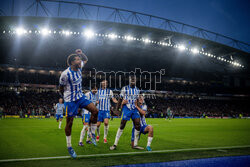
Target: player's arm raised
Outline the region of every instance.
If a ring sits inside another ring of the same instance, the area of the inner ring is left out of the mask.
[[[81,49],[77,49],[75,52],[80,56],[81,56],[81,58],[84,63],[84,66],[86,64],[88,60],[87,56],[83,53]]]

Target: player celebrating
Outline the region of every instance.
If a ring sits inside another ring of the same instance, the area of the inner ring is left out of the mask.
[[[118,102],[116,110],[117,111],[120,106],[121,103],[122,105],[122,110],[121,123],[119,128],[118,129],[115,140],[114,145],[110,147],[110,150],[115,150],[118,144],[119,139],[122,134],[123,130],[125,127],[127,121],[131,119],[132,119],[135,127],[135,131],[134,146],[133,148],[137,149],[141,149],[141,147],[137,146],[138,142],[138,139],[140,131],[140,117],[139,112],[135,105],[139,96],[139,89],[135,86],[136,84],[136,77],[134,76],[130,76],[129,79],[129,85],[122,88],[120,96],[122,96],[121,97]]]
[[[108,83],[107,80],[103,80],[101,83],[101,87],[98,91],[97,93],[98,101],[98,108],[99,110],[98,115],[97,130],[97,134],[96,141],[99,141],[100,132],[100,128],[101,122],[104,122],[104,143],[107,143],[108,125],[109,124],[110,112],[111,105],[110,100],[111,100],[111,98],[114,103],[118,103],[118,101],[113,96],[113,91],[107,88]]]
[[[95,134],[97,119],[98,110],[94,104],[89,100],[87,98],[83,93],[82,90],[82,67],[86,64],[88,59],[87,59],[86,55],[82,53],[83,52],[79,49],[75,51],[78,54],[73,54],[69,55],[67,59],[67,63],[69,67],[64,71],[62,73],[59,81],[60,85],[59,89],[64,98],[66,115],[66,122],[65,131],[68,151],[72,158],[76,158],[77,156],[71,145],[71,133],[73,122],[74,116],[76,116],[78,112],[78,108],[84,108],[90,111],[91,113],[90,124],[92,135],[92,141],[94,144],[95,140]]]
[[[63,102],[63,100],[61,97],[59,100],[59,103],[56,104],[54,108],[55,108],[56,112],[56,119],[58,123],[59,121],[59,129],[61,129],[61,126],[63,117],[63,113],[65,109]]]
[[[146,122],[145,117],[147,109],[147,105],[146,105],[144,100],[142,96],[139,99],[139,107],[136,103],[135,105],[138,110],[140,114],[140,121],[141,127],[139,137],[141,134],[145,134],[144,135],[148,133],[148,137],[147,148],[146,146],[147,151],[152,151],[151,146],[151,145],[153,138],[153,127],[151,125],[147,125]],[[134,146],[134,134],[135,130],[133,126],[132,130],[131,145],[133,149]]]
[[[80,135],[79,146],[83,146],[83,142],[82,144],[85,135],[85,131],[88,131],[86,143],[91,143],[89,139],[89,136],[92,135],[88,132],[90,132],[89,127],[89,123],[91,114],[88,110],[84,109],[82,109],[83,113],[82,117],[83,125],[84,125]],[[91,91],[90,91],[85,94],[88,100],[89,100],[96,105],[96,98],[97,88],[95,85],[93,86],[92,87]]]

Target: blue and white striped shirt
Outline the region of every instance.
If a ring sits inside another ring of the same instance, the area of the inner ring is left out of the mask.
[[[97,98],[97,94],[93,94],[92,91],[90,91],[85,94],[88,100],[89,100],[95,104],[96,104]],[[83,110],[82,108],[83,114],[89,114],[91,113],[87,110],[83,108]]]
[[[97,97],[99,102],[98,109],[101,110],[110,111],[111,106],[111,102],[110,101],[113,97],[113,91],[109,89],[105,88],[107,89],[99,89],[97,93]]]
[[[61,115],[63,114],[64,108],[65,108],[63,102],[62,104],[58,103],[57,103],[55,107],[56,111],[56,114]]]
[[[132,88],[128,85],[128,86],[123,87],[121,91],[120,95],[123,99],[128,101],[128,103],[126,105],[128,108],[129,109],[131,110],[136,108],[135,106],[135,102],[139,97],[139,93],[140,93],[139,89],[135,86],[136,87]]]
[[[146,122],[145,115],[143,115],[139,113],[140,115],[140,123],[141,127],[143,127],[147,126]],[[141,106],[141,109],[145,111],[146,113],[147,111],[147,105],[145,104]],[[133,125],[134,128],[134,123],[132,123]]]
[[[82,70],[80,69],[77,70],[79,71],[72,71],[70,67],[69,67],[64,71],[63,71],[60,77],[59,84],[62,86],[64,86],[64,101],[66,102],[70,102],[75,101],[79,99],[84,95],[82,91]]]

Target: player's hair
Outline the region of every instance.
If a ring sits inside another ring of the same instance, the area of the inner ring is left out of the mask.
[[[70,54],[67,59],[67,63],[69,67],[70,66],[72,62],[73,61],[74,61],[76,57],[81,57],[79,55],[75,54]]]
[[[93,89],[97,89],[97,88],[96,84],[92,84],[91,87],[91,91]]]

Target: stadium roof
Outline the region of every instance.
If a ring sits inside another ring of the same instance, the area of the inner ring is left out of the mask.
[[[53,35],[67,34],[72,32],[72,36],[84,35],[85,31],[90,30],[98,37],[109,38],[116,38],[121,37],[121,41],[135,39],[134,44],[133,42],[134,47],[138,47],[146,49],[152,49],[165,52],[167,48],[173,48],[177,50],[184,51],[188,54],[196,54],[208,58],[207,60],[212,62],[212,64],[210,62],[210,68],[214,68],[224,70],[225,66],[231,68],[234,66],[248,69],[249,60],[249,44],[235,40],[231,38],[196,27],[160,17],[150,15],[127,10],[114,8],[103,6],[76,2],[52,0],[43,0],[33,1],[21,10],[17,10],[16,6],[20,5],[20,1],[13,0],[11,5],[12,7],[10,11],[6,12],[2,9],[0,13],[5,16],[1,16],[1,33],[8,34],[16,34],[20,31],[24,31],[19,27],[26,28],[25,31],[29,31],[33,33],[37,32],[42,34],[51,31]],[[69,14],[61,12],[62,8],[65,8],[65,5],[73,9]],[[16,16],[36,16],[34,17],[14,17]],[[113,42],[109,43],[115,46],[117,44]],[[143,45],[147,42],[147,46]],[[217,67],[213,67],[213,63]]]

